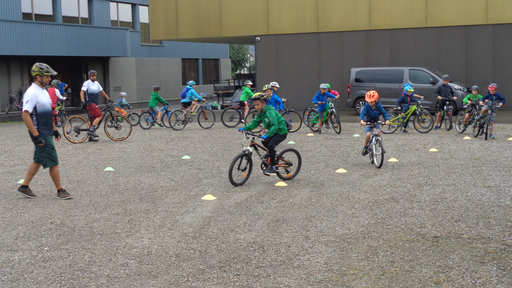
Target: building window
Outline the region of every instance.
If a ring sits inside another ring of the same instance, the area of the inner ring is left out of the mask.
[[[149,17],[149,7],[147,6],[141,6],[143,5],[139,6],[140,25],[141,39],[141,43],[161,44],[161,41],[155,40],[151,40],[150,34]]]
[[[132,5],[130,4],[120,3],[114,2],[110,2],[111,25],[111,26],[118,27],[126,27],[132,29],[133,29],[132,18]]]
[[[199,84],[199,60],[197,59],[182,59],[182,85],[187,85],[187,82],[191,80]]]
[[[82,24],[89,24],[88,9],[88,0],[61,0],[62,6],[63,23]]]
[[[39,21],[54,22],[53,13],[53,0],[21,0],[22,8],[23,20]]]
[[[203,83],[204,85],[209,84],[219,83],[219,59],[203,59],[202,62],[202,77]]]

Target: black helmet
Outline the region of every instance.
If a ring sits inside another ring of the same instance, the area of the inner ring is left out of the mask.
[[[88,76],[91,77],[92,74],[97,74],[97,71],[93,70],[91,70],[88,72]]]
[[[471,90],[475,90],[479,91],[479,87],[477,85],[473,85],[471,88]]]
[[[265,93],[257,92],[259,93],[255,93],[251,98],[250,96],[250,100],[254,101],[255,100],[262,100],[266,101],[268,97],[267,96]]]
[[[55,75],[58,73],[55,71],[48,65],[47,64],[38,62],[33,65],[31,69],[31,75],[34,76],[38,75],[42,76],[46,75],[47,76],[51,75]]]
[[[450,79],[449,75],[446,74],[444,75],[440,78],[444,81],[449,81]]]
[[[51,81],[51,86],[57,87],[62,83],[58,80],[56,79]]]
[[[157,85],[155,85],[154,87],[153,85],[153,89],[154,91],[161,90],[161,87]]]

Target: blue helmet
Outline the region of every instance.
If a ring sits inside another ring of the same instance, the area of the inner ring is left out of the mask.
[[[189,80],[187,84],[190,85],[196,85],[196,83],[195,82],[191,80],[190,82]]]
[[[414,92],[414,90],[412,86],[413,85],[411,85],[408,83],[404,85],[404,91],[407,92]]]

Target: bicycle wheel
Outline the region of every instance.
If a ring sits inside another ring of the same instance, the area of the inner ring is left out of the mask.
[[[170,117],[171,111],[164,111],[162,114],[161,118],[161,122],[163,126],[167,128],[171,128],[171,121]]]
[[[450,131],[452,128],[452,112],[451,110],[447,110],[446,112],[445,123],[445,129],[446,131]]]
[[[232,161],[229,168],[229,175],[228,173],[230,183],[235,186],[240,186],[246,183],[250,176],[252,171],[253,165],[251,154],[244,152],[235,157]]]
[[[147,130],[151,128],[155,123],[156,120],[155,117],[152,112],[148,111],[144,111],[146,112],[142,112],[139,118],[139,125],[142,129]]]
[[[383,150],[383,146],[381,140],[377,138],[377,139],[374,140],[372,144],[372,151],[373,163],[377,168],[381,168],[383,164],[384,155]]]
[[[64,127],[64,124],[70,116],[67,112],[62,112],[59,118],[60,118],[59,121],[62,127],[63,125]]]
[[[428,133],[433,129],[434,125],[434,120],[431,114],[427,111],[418,111],[413,120],[413,124],[415,129],[420,133]]]
[[[169,119],[170,127],[174,130],[179,131],[184,129],[187,124],[187,119],[185,119],[185,112],[180,108],[179,108],[170,112],[170,121]]]
[[[386,126],[387,125],[382,125],[381,127],[381,131],[385,134],[391,134],[395,132],[401,124],[400,120],[401,118],[399,117],[401,117],[399,113],[392,111],[394,112],[388,112],[389,117],[390,121],[390,125]],[[383,115],[381,115],[379,120],[383,122],[385,122],[386,121]]]
[[[486,115],[484,126],[485,124],[484,132],[485,136],[485,140],[488,140],[489,130],[490,128],[489,127],[491,123],[490,122],[490,115],[488,115],[487,117]]]
[[[6,111],[5,109],[6,113],[7,114],[10,112],[12,108],[12,104],[8,104],[6,107]]]
[[[335,111],[331,114],[330,121],[334,131],[338,134],[340,134],[342,129],[341,130],[341,125],[338,113]]]
[[[305,111],[304,109],[303,116],[302,115],[303,122],[304,124],[309,127],[308,118],[309,120],[309,113],[312,111],[314,111],[314,107],[308,107]]]
[[[292,129],[288,131],[291,133],[293,133],[297,131],[301,128],[302,124],[302,119],[299,113],[296,113],[298,112],[288,110],[288,113],[286,113],[286,111],[281,114],[284,120],[291,124],[292,128]]]
[[[86,119],[80,116],[76,115],[71,117],[67,119],[63,126],[63,133],[65,138],[72,143],[76,144],[84,142],[88,137],[87,131],[90,129],[90,125]]]
[[[198,114],[198,125],[204,129],[208,129],[212,127],[215,123],[216,119],[216,116],[214,112],[210,109],[204,109],[204,108],[199,111]]]
[[[227,108],[222,112],[221,116],[221,120],[224,126],[228,128],[233,128],[239,125],[241,121],[241,117],[242,117],[240,110],[236,108]]]
[[[277,155],[277,162],[278,160],[277,169],[277,175],[280,179],[285,180],[290,180],[297,176],[300,171],[302,163],[302,159],[300,154],[295,148],[289,148],[284,150]]]
[[[480,134],[480,126],[481,120],[476,120],[474,124],[472,125],[473,127],[473,135],[476,139]]]
[[[466,116],[464,111],[459,111],[458,116],[457,114],[455,126],[456,130],[458,133],[462,133],[464,132],[463,128],[465,116]]]
[[[120,115],[107,115],[105,121],[104,127],[105,133],[111,140],[118,141],[122,141],[126,139],[131,135],[132,129],[132,124],[126,116]]]
[[[311,110],[308,116],[308,125],[307,125],[311,130],[312,132],[316,132],[320,129],[318,128],[319,122],[319,115],[318,111],[314,110]]]
[[[259,112],[255,110],[254,110],[250,112],[249,113],[245,121],[246,122],[245,124],[247,125],[251,123],[257,116]],[[260,133],[262,130],[263,124],[261,124],[252,130],[250,131],[253,133]]]
[[[127,117],[130,121],[133,127],[134,126],[139,125],[140,118],[139,114],[135,113],[131,113],[127,115]]]

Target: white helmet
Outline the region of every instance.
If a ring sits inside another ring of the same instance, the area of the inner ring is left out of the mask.
[[[272,87],[275,87],[280,88],[279,84],[276,82],[270,82],[270,84],[268,84]]]
[[[328,89],[327,84],[323,83],[321,84],[320,85],[320,89]]]
[[[125,97],[128,95],[124,92],[121,92],[120,95],[120,97]]]
[[[244,83],[244,85],[253,85],[253,84],[250,80],[246,80]]]

